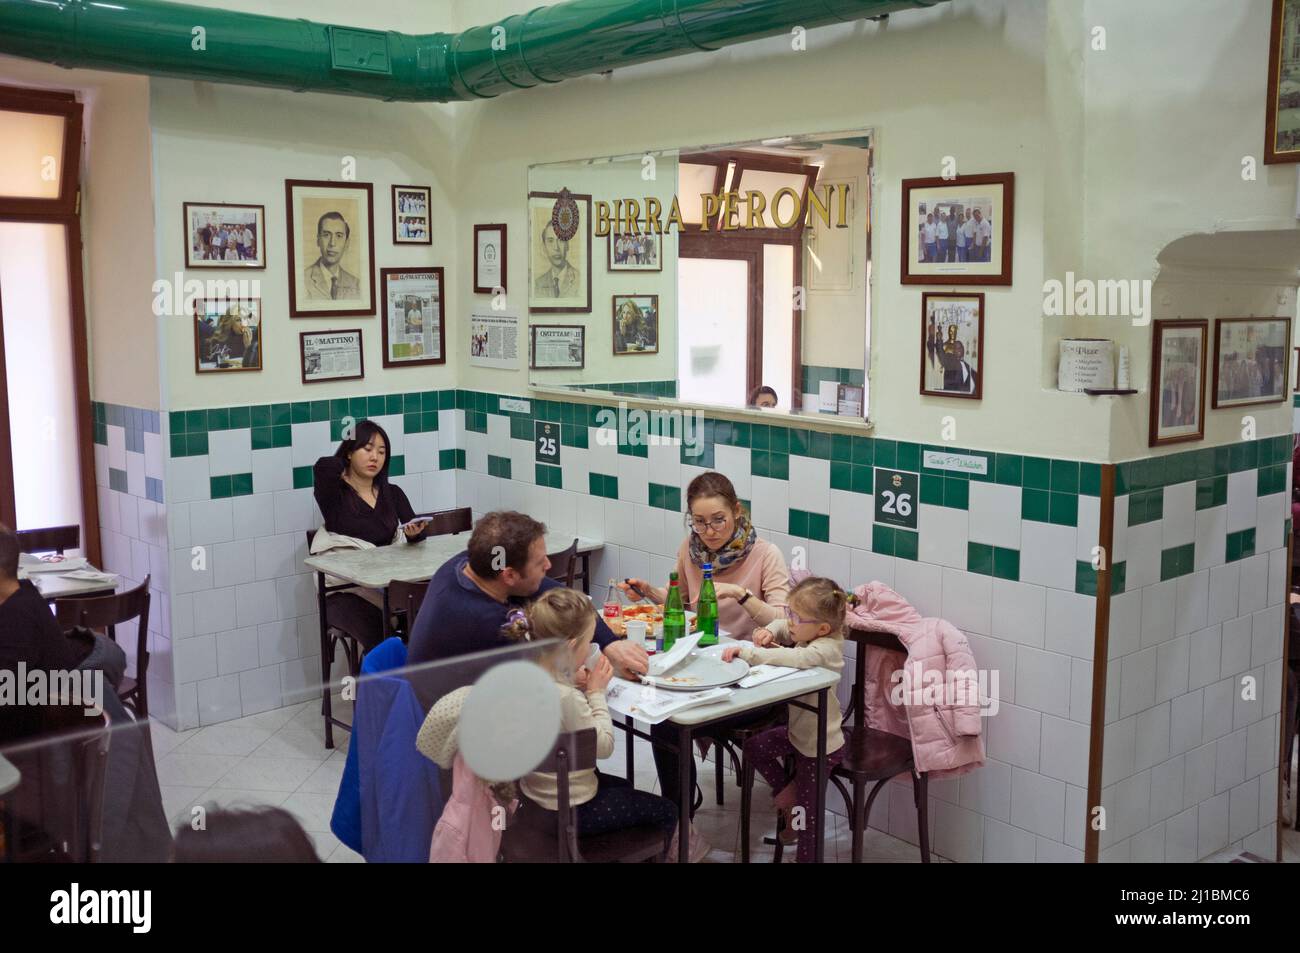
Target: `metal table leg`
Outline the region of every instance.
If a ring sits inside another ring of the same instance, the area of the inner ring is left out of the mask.
[[[630,785],[635,786],[634,765],[634,745],[635,737],[631,730],[634,726],[634,719],[630,716],[625,716],[624,721],[629,730],[625,732],[626,778]]]
[[[693,763],[692,742],[692,730],[690,726],[679,726],[678,736],[679,784],[679,864],[689,864],[689,844],[690,840],[692,791],[690,781],[691,767]]]
[[[327,614],[327,596],[324,573],[317,571],[318,611],[320,631],[320,650],[322,674],[322,714],[324,718],[325,746],[329,750],[334,747],[332,731],[333,727],[330,681],[331,655],[329,644]]]
[[[815,813],[816,830],[815,843],[815,862],[819,864],[824,863],[826,793],[828,774],[827,751],[827,712],[829,687],[819,691],[818,708],[817,764],[816,804]]]

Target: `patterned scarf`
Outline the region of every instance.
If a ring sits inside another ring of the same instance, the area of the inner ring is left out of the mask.
[[[746,516],[742,516],[737,519],[735,528],[731,537],[721,548],[714,552],[706,548],[699,534],[691,532],[688,545],[689,555],[694,565],[701,567],[706,563],[711,563],[715,574],[745,559],[749,554],[757,540],[756,531]]]

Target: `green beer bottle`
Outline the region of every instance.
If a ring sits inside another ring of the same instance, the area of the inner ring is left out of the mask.
[[[670,650],[677,639],[684,636],[686,632],[686,622],[677,573],[673,571],[670,575],[670,581],[663,614],[663,628],[662,651],[666,652]]]
[[[718,641],[718,610],[715,589],[712,577],[712,563],[706,563],[702,566],[703,580],[697,604],[697,623],[698,631],[703,633],[698,644],[702,647],[716,645]]]

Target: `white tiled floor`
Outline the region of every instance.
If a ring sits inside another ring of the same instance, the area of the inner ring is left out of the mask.
[[[193,806],[278,806],[290,811],[314,840],[319,856],[329,862],[364,862],[361,856],[339,842],[328,828],[347,753],[350,734],[342,729],[334,731],[336,749],[326,750],[319,702],[309,702],[178,734],[154,719],[150,724],[164,806],[173,827],[189,823]],[[739,862],[740,838],[739,811],[740,793],[729,763],[725,772],[725,806],[715,805],[713,762],[698,762],[705,801],[694,821],[712,848],[705,862],[726,863]],[[865,863],[919,863],[917,846],[870,828],[864,842]],[[751,831],[751,861],[770,862],[773,850],[761,841],[775,829],[775,817],[765,785],[756,784]],[[851,833],[844,817],[831,813],[827,832],[826,861],[848,863],[851,859]],[[636,786],[642,790],[659,791],[648,742],[638,739],[635,754]],[[1300,863],[1300,834],[1288,825],[1283,828],[1283,861]],[[621,736],[614,756],[600,763],[602,772],[623,776],[625,759]],[[335,698],[335,713],[344,720],[351,720],[350,704]],[[1209,863],[1229,860],[1239,852],[1233,849],[1206,859]],[[1296,809],[1294,793],[1283,815],[1290,821]],[[793,859],[794,848],[786,850],[785,859]],[[933,853],[935,862],[947,861]]]

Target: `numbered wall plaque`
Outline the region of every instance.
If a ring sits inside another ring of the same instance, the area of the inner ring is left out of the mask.
[[[916,530],[917,526],[917,505],[919,478],[917,473],[880,468],[875,468],[875,523]]]
[[[553,465],[559,465],[561,452],[560,435],[561,424],[553,422],[535,421],[535,462]]]

